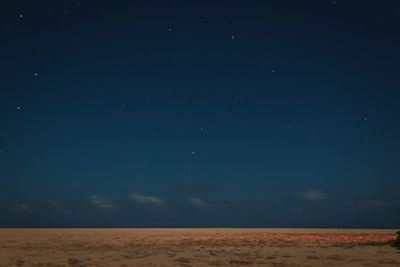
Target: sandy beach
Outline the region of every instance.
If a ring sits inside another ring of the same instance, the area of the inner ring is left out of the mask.
[[[299,267],[306,266],[400,266],[400,250],[391,247],[390,243],[395,237],[395,230],[307,229],[0,229],[0,267],[7,267],[11,266],[64,267],[100,266],[105,267],[154,266],[263,266]]]

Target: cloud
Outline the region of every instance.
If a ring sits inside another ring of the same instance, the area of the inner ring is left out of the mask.
[[[164,204],[164,203],[160,198],[153,196],[148,196],[138,193],[132,193],[130,196],[131,200],[138,204],[147,205],[151,205],[160,206]]]
[[[327,198],[326,194],[320,191],[316,190],[310,190],[302,192],[299,193],[299,197],[304,200],[311,201],[317,201],[326,200]]]
[[[71,211],[66,208],[63,203],[60,202],[56,200],[52,200],[51,202],[50,200],[50,205],[55,211],[60,213],[71,214]]]
[[[50,205],[55,208],[61,208],[63,207],[62,203],[56,200],[52,200],[54,201],[50,201]]]
[[[22,213],[31,212],[31,209],[29,205],[25,204],[20,204],[20,205],[12,207],[10,209],[15,212]]]
[[[202,208],[210,207],[211,205],[208,203],[199,198],[193,197],[188,199],[188,203],[192,206]]]
[[[117,207],[117,205],[113,204],[110,200],[104,197],[96,195],[92,195],[90,198],[90,203],[98,207],[99,208],[106,209],[110,210],[118,208]]]

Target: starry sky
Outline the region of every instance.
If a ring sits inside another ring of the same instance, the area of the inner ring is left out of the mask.
[[[381,0],[346,1],[342,0],[294,1],[285,0],[245,1],[158,1],[154,0],[108,1],[61,0],[17,1],[7,0],[0,3],[0,227],[355,227],[378,228],[395,227],[400,220],[400,64],[400,2]]]

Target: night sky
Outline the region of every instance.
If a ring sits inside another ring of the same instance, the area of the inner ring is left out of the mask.
[[[7,0],[0,3],[0,224],[4,227],[373,227],[395,227],[400,220],[400,2],[380,0],[372,1],[317,0],[313,1],[157,1],[153,0],[109,1],[62,0],[25,1]]]

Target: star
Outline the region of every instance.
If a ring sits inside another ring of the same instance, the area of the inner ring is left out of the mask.
[[[33,75],[34,77],[38,77],[38,73],[34,73]]]
[[[195,154],[195,152],[193,150],[192,153],[193,157]]]
[[[232,40],[236,38],[233,34],[231,37]]]

